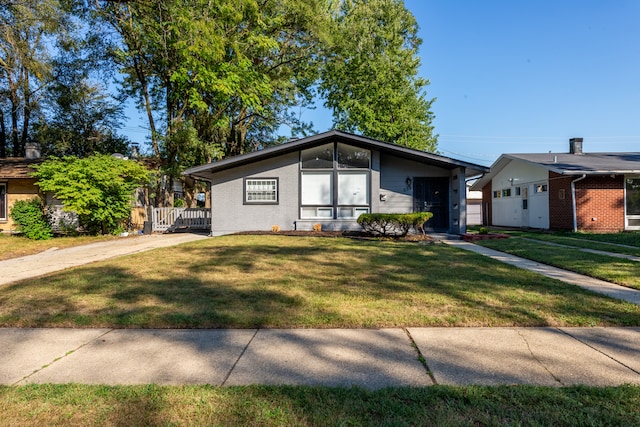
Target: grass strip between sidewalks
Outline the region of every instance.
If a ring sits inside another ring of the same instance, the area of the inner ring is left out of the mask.
[[[337,388],[290,386],[215,387],[211,386],[95,386],[73,385],[34,385],[18,387],[0,387],[0,426],[24,426],[149,425],[160,426],[193,425],[327,426],[350,425],[472,426],[483,425],[502,425],[623,426],[640,425],[640,386],[626,386],[599,388],[580,386],[561,388],[526,386],[502,386],[496,387],[476,386],[462,387],[434,386],[422,388],[392,388],[369,392],[359,388]]]
[[[543,263],[603,280],[636,289],[640,289],[640,262],[582,251],[578,248],[554,247],[516,237],[506,239],[481,241],[476,243],[486,247]]]
[[[612,299],[468,252],[440,244],[425,245],[413,242],[369,241],[335,238],[236,235],[219,237],[105,261],[39,278],[3,286],[0,295],[0,326],[11,327],[212,328],[362,328],[440,326],[640,326],[640,306]]]

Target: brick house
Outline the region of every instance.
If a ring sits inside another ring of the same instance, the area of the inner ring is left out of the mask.
[[[640,153],[584,153],[582,149],[583,138],[572,138],[569,153],[523,154],[502,154],[485,175],[473,184],[471,190],[481,190],[483,195],[483,225],[592,232],[614,232],[628,230],[640,230]]]

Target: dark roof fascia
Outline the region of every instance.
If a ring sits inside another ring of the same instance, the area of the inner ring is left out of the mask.
[[[373,148],[405,158],[422,162],[426,160],[430,163],[449,169],[460,167],[471,169],[479,173],[487,172],[489,168],[483,166],[457,160],[431,153],[419,151],[394,144],[383,142],[369,138],[336,130],[326,132],[270,147],[257,151],[211,163],[190,168],[184,171],[182,175],[186,175],[208,179],[212,173],[241,166],[280,155],[300,150],[331,141],[343,142],[366,148]]]

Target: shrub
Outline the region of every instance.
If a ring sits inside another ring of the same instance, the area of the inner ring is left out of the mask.
[[[37,184],[43,192],[50,192],[63,203],[63,210],[77,213],[80,224],[91,234],[118,234],[123,228],[123,224],[131,214],[134,190],[148,181],[149,173],[144,166],[134,161],[121,159],[108,155],[96,154],[86,158],[65,157],[61,159],[52,157],[35,167],[36,171],[31,175],[38,179]]]
[[[424,234],[424,224],[434,215],[428,211],[408,214],[389,214],[375,213],[363,214],[358,217],[357,222],[363,227],[364,231],[377,235],[388,236],[405,236],[412,227],[417,232]]]
[[[15,202],[11,211],[10,215],[17,226],[17,230],[23,233],[27,238],[35,240],[47,240],[53,236],[52,229],[45,214],[42,202],[39,198],[29,200],[23,200]]]
[[[479,232],[479,234],[484,235],[488,234],[489,232],[489,230],[485,227],[480,227]]]

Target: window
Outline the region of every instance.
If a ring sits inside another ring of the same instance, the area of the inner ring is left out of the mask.
[[[493,198],[500,198],[502,193],[498,190],[494,191],[493,192]]]
[[[523,210],[527,210],[528,208],[528,199],[523,199],[522,202],[522,208]]]
[[[515,187],[515,196],[520,196],[521,194],[521,188],[519,187]]]
[[[333,169],[334,151],[334,143],[330,143],[304,150],[301,153],[301,165],[302,169]]]
[[[300,218],[325,218],[329,219],[342,218],[356,218],[364,212],[369,212],[370,196],[370,168],[371,154],[369,150],[341,143],[330,143],[301,151],[300,160],[301,169],[300,174]]]
[[[278,204],[278,178],[245,178],[245,204]]]
[[[369,150],[347,145],[342,143],[338,143],[338,168],[353,168],[368,169],[370,165],[370,152]]]
[[[538,184],[534,185],[534,193],[539,193],[546,192],[548,191],[548,187],[547,184]]]
[[[0,183],[0,220],[7,220],[7,198],[6,183]]]
[[[502,196],[505,197],[510,197],[511,195],[511,189],[503,189],[502,192]]]
[[[347,173],[341,172],[338,175],[338,205],[368,205],[369,196],[368,191],[368,172]]]
[[[301,176],[301,201],[302,205],[333,205],[332,176],[332,172],[303,172]]]

